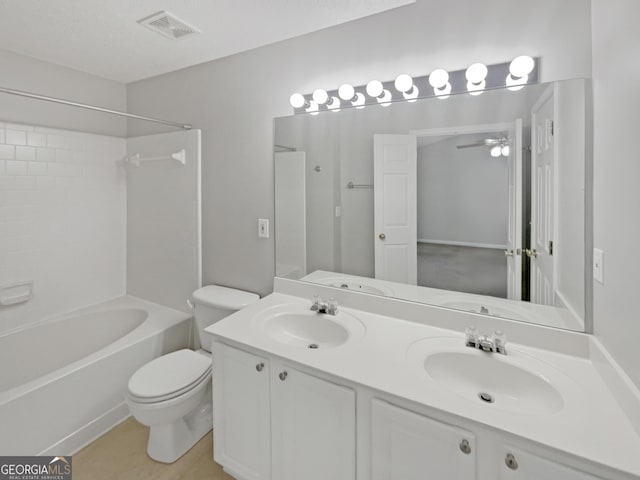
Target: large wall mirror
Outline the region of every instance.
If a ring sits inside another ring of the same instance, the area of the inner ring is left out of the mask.
[[[330,112],[276,118],[274,135],[276,267],[277,276],[518,320],[580,331],[584,330],[587,301],[585,291],[586,213],[586,179],[587,80],[577,79],[527,86],[516,91],[501,89],[486,91],[479,95],[461,95]]]

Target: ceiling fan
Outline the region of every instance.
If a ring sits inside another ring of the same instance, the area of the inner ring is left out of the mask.
[[[504,134],[500,134],[500,136],[496,138],[487,138],[474,143],[459,145],[455,148],[462,149],[480,147],[487,147],[490,151],[491,157],[508,157],[510,153],[510,141]]]
[[[505,136],[501,136],[497,138],[487,138],[474,143],[459,145],[456,146],[456,148],[461,149],[467,148],[482,147],[486,147],[490,148],[496,146],[503,146],[509,144],[509,140]]]

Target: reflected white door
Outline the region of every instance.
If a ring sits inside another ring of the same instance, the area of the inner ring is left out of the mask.
[[[375,134],[374,139],[374,195],[375,255],[375,278],[408,284],[417,285],[417,148],[415,135],[403,135]]]
[[[552,86],[541,97],[532,109],[532,155],[531,166],[532,170],[531,245],[530,259],[531,263],[531,302],[550,306],[554,305],[554,268],[553,253],[554,223],[553,219],[554,211],[554,161],[555,157],[554,138],[554,96]]]
[[[508,163],[509,201],[507,251],[507,290],[508,298],[514,300],[522,300],[522,294],[522,186],[523,124],[522,119],[517,119],[513,127],[509,129],[510,149]]]

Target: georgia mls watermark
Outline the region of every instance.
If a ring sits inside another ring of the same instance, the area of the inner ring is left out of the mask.
[[[72,480],[72,456],[65,457],[39,456],[0,456],[0,480]]]

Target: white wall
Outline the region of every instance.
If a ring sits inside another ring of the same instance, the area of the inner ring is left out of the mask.
[[[476,244],[480,246],[492,245],[506,248],[509,199],[508,184],[508,159],[502,156],[495,158],[490,156],[489,148],[483,147],[458,149],[456,145],[471,144],[481,141],[489,137],[494,138],[495,134],[490,133],[483,135],[466,135],[446,138],[435,143],[418,148],[418,179],[418,240],[424,240]]]
[[[594,140],[594,246],[605,250],[604,271],[604,286],[594,281],[594,331],[639,388],[640,386],[640,351],[638,347],[640,336],[640,304],[639,285],[640,259],[637,246],[640,233],[639,209],[640,205],[640,190],[638,186],[640,171],[638,136],[638,117],[640,110],[640,65],[637,60],[640,31],[637,26],[637,20],[640,16],[640,3],[636,0],[592,0],[593,38]]]
[[[125,261],[126,241],[125,224],[126,180],[119,162],[125,154],[125,141],[119,138],[15,124],[0,124],[0,285],[33,279],[35,295],[30,302],[0,308],[0,333],[55,314],[65,312],[125,294]]]
[[[127,165],[127,209],[126,213],[127,235],[127,293],[157,303],[182,311],[190,311],[186,302],[194,291],[202,285],[201,273],[200,196],[200,130],[190,130],[130,138],[126,142],[128,155],[138,155],[142,158],[164,157],[185,149],[185,165],[170,159],[142,162],[139,167]]]
[[[0,86],[64,99],[122,111],[126,110],[126,88],[124,84],[119,83],[75,70],[3,50],[0,50]],[[122,117],[41,101],[0,93],[0,121],[37,125],[117,136],[126,136],[126,120]]]
[[[590,6],[588,0],[485,0],[479,9],[476,0],[454,0],[436,5],[431,0],[419,0],[415,4],[307,35],[136,83],[127,86],[129,109],[150,115],[185,120],[203,130],[203,203],[204,283],[219,283],[265,294],[271,292],[274,269],[274,247],[272,239],[266,241],[257,238],[256,220],[260,217],[273,218],[273,117],[292,114],[287,100],[294,91],[308,93],[319,87],[335,88],[343,82],[362,84],[375,77],[389,81],[401,72],[422,76],[437,66],[456,71],[473,62],[500,63],[525,53],[542,58],[542,81],[589,76],[591,71]],[[160,131],[161,127],[130,120],[128,133],[135,135]]]

